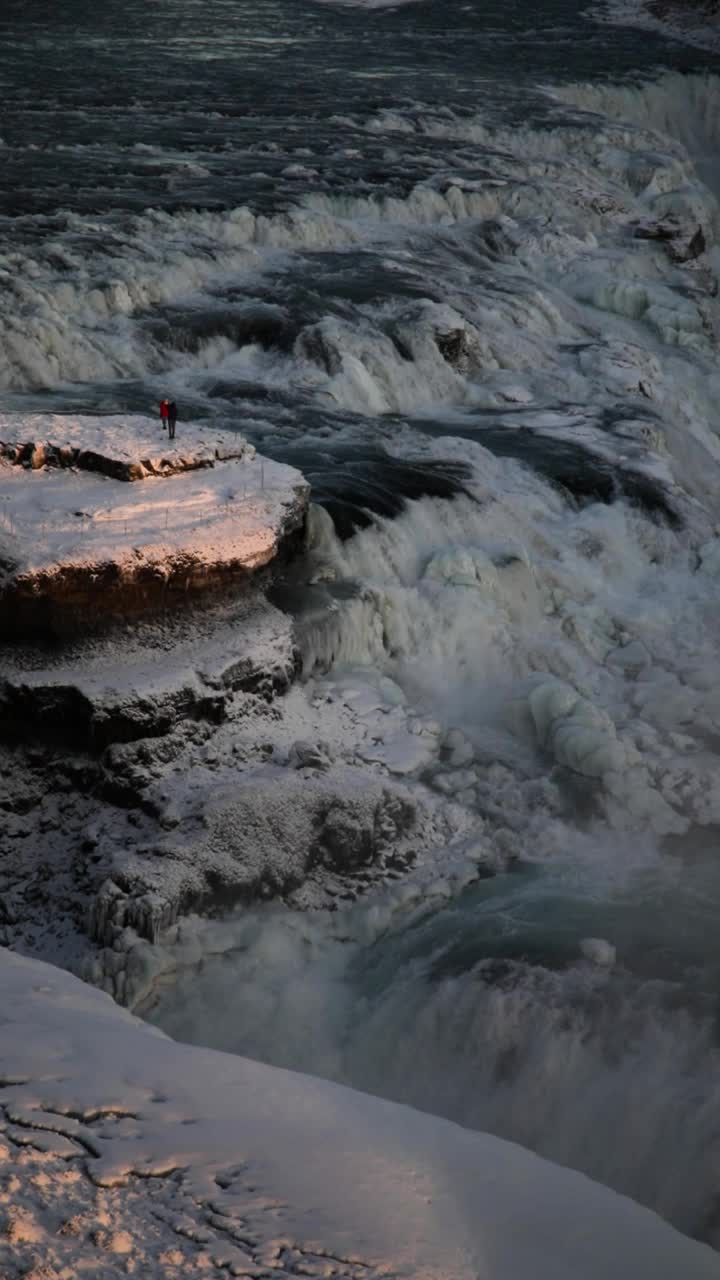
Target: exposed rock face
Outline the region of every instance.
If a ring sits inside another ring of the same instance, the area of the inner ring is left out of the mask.
[[[486,851],[475,838],[473,814],[416,783],[412,790],[397,779],[418,773],[431,756],[434,734],[412,733],[395,725],[396,697],[356,710],[353,698],[308,700],[305,690],[291,688],[300,665],[292,622],[262,594],[266,574],[302,537],[309,488],[297,471],[250,456],[221,458],[222,442],[209,460],[162,475],[134,474],[137,440],[116,450],[123,479],[80,468],[81,452],[107,458],[108,424],[99,423],[94,450],[76,435],[61,445],[38,445],[32,434],[0,462],[3,525],[0,530],[0,697],[0,943],[51,955],[129,1003],[143,996],[163,966],[164,944],[183,928],[186,912],[224,913],[234,905],[278,896],[297,908],[337,908],[379,884],[422,869],[423,855],[440,846],[464,883],[476,877]],[[27,644],[30,632],[60,641],[53,646]]]
[[[279,896],[298,909],[336,909],[376,886],[421,869],[427,853],[441,847],[464,884],[495,864],[496,853],[482,838],[474,815],[415,780],[409,786],[391,771],[408,772],[395,758],[398,736],[394,701],[356,707],[354,697],[308,699],[306,688],[291,688],[297,661],[291,621],[256,593],[219,610],[191,612],[79,643],[48,658],[47,652],[0,648],[4,684],[0,701],[0,734],[10,737],[10,749],[0,741],[0,944],[51,955],[128,1003],[142,997],[167,961],[167,949],[188,912],[221,914],[236,905]],[[436,728],[405,735],[403,758],[413,743],[435,743]],[[359,738],[373,744],[371,770]],[[416,776],[425,750],[412,760]]]
[[[672,219],[667,220],[635,226],[634,235],[636,239],[655,240],[664,244],[669,259],[678,264],[685,264],[695,260],[705,253],[707,246],[706,233],[701,225],[689,227]]]
[[[34,470],[45,468],[71,468],[105,475],[113,479],[128,482],[141,480],[151,475],[168,477],[185,471],[212,467],[218,459],[214,451],[209,449],[190,451],[169,450],[133,460],[112,457],[90,449],[81,449],[70,446],[61,447],[45,442],[30,441],[17,444],[0,441],[0,456],[11,464],[24,466]],[[243,440],[237,454],[228,456],[244,457],[248,447]]]
[[[131,858],[119,856],[114,874],[104,883],[91,908],[90,927],[95,940],[110,946],[120,930],[130,927],[151,943],[183,913],[228,908],[237,902],[287,893],[301,885],[316,865],[347,875],[380,862],[411,834],[417,819],[417,801],[401,786],[383,779],[371,780],[363,771],[338,765],[329,772],[303,776],[294,771],[270,765],[238,778],[232,787],[205,796],[201,809],[191,818],[187,814],[182,828],[137,850]],[[113,857],[108,846],[104,862],[108,865]]]
[[[455,368],[461,371],[466,368],[471,355],[469,338],[465,329],[457,329],[444,333],[437,333],[435,341],[444,359]]]
[[[51,570],[16,575],[0,589],[0,639],[15,641],[68,639],[120,623],[178,610],[201,601],[208,603],[226,598],[232,593],[244,591],[259,571],[290,557],[302,540],[304,508],[301,500],[288,511],[277,535],[259,556],[230,555],[207,564],[187,552],[129,565],[108,561],[77,565],[61,565]]]
[[[215,725],[225,718],[230,698],[240,690],[269,698],[289,687],[297,669],[298,659],[289,619],[256,595],[235,603],[172,623],[138,626],[132,634],[111,635],[52,655],[40,650],[17,654],[11,649],[0,650],[0,736],[7,740],[54,743],[100,755],[109,746],[165,737],[186,721],[204,721]],[[118,803],[122,803],[127,787],[122,772],[108,758],[109,782],[115,774]]]
[[[706,240],[703,228],[699,225],[688,241],[678,240],[672,241],[668,248],[669,255],[678,263],[683,263],[697,259],[706,251]]]
[[[46,468],[69,468],[101,474],[113,479],[128,482],[138,481],[150,476],[171,476],[185,471],[211,467],[218,461],[253,460],[256,451],[242,436],[186,427],[177,442],[172,441],[148,419],[111,417],[103,419],[11,414],[0,414],[0,457],[9,463],[35,470]],[[45,433],[40,437],[34,433],[44,429]]]

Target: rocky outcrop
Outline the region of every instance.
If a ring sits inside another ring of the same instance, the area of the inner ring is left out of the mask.
[[[451,366],[459,371],[464,372],[468,365],[471,355],[471,348],[469,335],[463,327],[443,333],[439,332],[435,338],[436,344],[442,356]]]
[[[225,699],[222,693],[206,688],[189,678],[155,696],[138,695],[126,698],[109,699],[99,707],[77,684],[16,684],[6,679],[0,680],[0,720],[5,740],[40,741],[58,743],[65,742],[77,749],[85,749],[94,754],[114,742],[129,742],[144,738],[166,735],[179,722],[192,719],[204,719],[218,724],[225,716]]]
[[[32,470],[49,468],[87,471],[125,482],[139,481],[150,476],[172,476],[187,471],[213,467],[218,461],[251,460],[255,457],[255,448],[240,434],[220,433],[188,424],[177,441],[172,441],[148,419],[138,417],[78,418],[60,415],[0,414],[0,456],[5,462]]]
[[[183,913],[225,911],[238,902],[286,894],[303,884],[316,867],[340,874],[348,885],[365,868],[378,868],[388,856],[396,866],[400,851],[412,862],[412,851],[408,843],[418,818],[418,799],[400,785],[381,778],[370,780],[363,771],[336,764],[330,771],[298,772],[270,765],[238,778],[232,787],[207,794],[202,810],[192,821],[186,816],[182,829],[137,849],[131,859],[123,854],[91,905],[90,930],[95,940],[111,947],[119,932],[129,928],[151,943]],[[112,866],[112,850],[105,849],[104,865]]]
[[[168,930],[182,929],[186,913],[221,914],[236,905],[279,896],[295,907],[337,909],[371,888],[422,868],[423,854],[439,846],[451,857],[456,839],[459,875],[475,879],[480,858],[464,849],[470,813],[425,788],[401,783],[430,761],[435,736],[396,725],[397,701],[372,703],[368,724],[349,698],[316,700],[292,683],[300,665],[292,621],[265,599],[267,573],[302,540],[309,488],[297,470],[257,458],[219,459],[217,443],[213,464],[130,483],[74,466],[78,455],[67,453],[61,466],[43,449],[0,463],[0,491],[17,555],[0,580],[1,629],[23,644],[0,644],[0,942],[82,957],[83,971],[123,1002],[141,996]],[[30,631],[60,640],[53,646],[26,643]],[[96,453],[106,457],[107,429],[99,424]],[[120,459],[125,467],[133,441]]]
[[[28,441],[17,444],[0,441],[0,457],[13,465],[20,465],[32,470],[47,468],[65,468],[98,473],[120,481],[129,482],[141,480],[149,476],[171,476],[190,470],[212,467],[219,460],[245,456],[249,446],[241,439],[237,451],[228,453],[224,459],[219,459],[215,450],[205,447],[193,450],[164,450],[135,459],[116,458],[94,450],[59,446],[43,441]]]
[[[707,246],[706,233],[701,225],[688,226],[672,219],[668,219],[661,221],[637,225],[633,232],[635,239],[652,240],[662,243],[670,260],[680,266],[694,261],[705,253]]]
[[[268,699],[288,688],[297,671],[298,659],[289,619],[257,595],[235,604],[184,616],[164,624],[139,626],[132,636],[114,634],[75,647],[67,654],[30,651],[18,656],[10,649],[0,650],[0,735],[7,741],[54,743],[98,755],[115,745],[164,738],[185,722],[221,723],[236,692],[252,692]],[[117,803],[137,803],[138,787],[131,768],[128,778],[120,757],[105,759],[105,793]],[[141,761],[140,774],[148,781],[148,761]]]
[[[255,576],[291,556],[302,541],[310,488],[298,471],[256,456],[254,449],[240,435],[211,433],[186,425],[183,446],[174,448],[154,423],[144,419],[106,419],[51,419],[66,444],[40,444],[30,430],[38,427],[38,416],[0,415],[0,432],[16,441],[0,446],[0,494],[3,500],[3,545],[0,560],[0,638],[16,642],[64,640],[132,620],[175,613],[189,605],[226,598],[245,591]]]
[[[201,602],[208,605],[245,590],[261,571],[290,558],[302,543],[305,505],[300,496],[296,504],[290,506],[276,536],[259,555],[226,554],[209,564],[189,550],[127,564],[109,560],[84,564],[62,564],[47,570],[15,574],[0,587],[0,639],[16,642],[70,640],[80,635],[155,615],[170,614]]]

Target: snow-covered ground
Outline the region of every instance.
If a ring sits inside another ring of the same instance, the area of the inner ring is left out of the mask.
[[[123,463],[150,459],[167,460],[168,468],[185,459],[189,468],[195,458],[205,465],[165,475],[147,475],[141,482],[127,483],[93,471],[42,466],[35,469],[0,463],[0,544],[13,564],[13,576],[46,574],[53,578],[75,569],[91,568],[111,562],[128,578],[149,567],[170,572],[172,566],[185,559],[188,567],[236,562],[252,571],[268,563],[275,554],[286,523],[305,504],[308,488],[299,471],[258,456],[238,435],[183,426],[189,438],[173,448],[163,448],[162,428],[148,419],[127,417],[93,418],[53,417],[47,421],[38,415],[2,415],[0,435],[11,440],[50,440],[59,447],[66,445]]]
[[[224,1275],[253,1278],[294,1276],[362,1280],[404,1276],[425,1280],[652,1280],[709,1280],[717,1276],[717,1256],[679,1234],[650,1212],[571,1171],[546,1163],[518,1146],[328,1083],[173,1041],[122,1011],[106,996],[52,967],[2,951],[3,1020],[0,1036],[0,1099],[3,1178],[0,1190],[0,1269],[7,1280],[65,1280],[82,1274],[105,1280],[133,1275],[148,1280]]]
[[[167,468],[201,462],[208,465],[218,460],[236,457],[252,461],[256,450],[240,434],[220,430],[212,426],[183,419],[177,424],[175,439],[171,442],[159,416],[154,417],[138,414],[115,414],[103,415],[0,413],[0,453],[12,446],[33,442],[82,453],[89,450],[93,455],[128,463],[156,459],[159,470],[164,462]]]

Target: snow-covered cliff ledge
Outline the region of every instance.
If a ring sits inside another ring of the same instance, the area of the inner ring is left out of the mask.
[[[243,588],[253,576],[291,549],[303,527],[310,488],[297,470],[259,457],[241,436],[189,423],[179,424],[177,440],[169,442],[159,421],[137,416],[77,417],[4,414],[0,422],[0,637],[15,639],[67,637],[107,623],[175,611],[184,604]]]
[[[513,1144],[336,1085],[220,1053],[177,1044],[115,1006],[110,998],[58,969],[0,950],[4,1021],[0,1030],[0,1144],[5,1175],[0,1193],[0,1273],[7,1279],[84,1273],[111,1280],[133,1274],[148,1280],[218,1276],[267,1277],[306,1276],[353,1280],[408,1276],[416,1280],[581,1280],[711,1280],[717,1276],[717,1254],[677,1232],[653,1214],[581,1175],[548,1163]]]
[[[297,895],[305,907],[351,901],[373,884],[386,883],[463,835],[472,818],[421,788],[412,797],[401,779],[418,773],[431,758],[440,726],[418,722],[411,734],[397,705],[399,688],[355,708],[356,688],[339,697],[292,687],[300,666],[293,622],[265,597],[266,573],[301,538],[309,489],[299,472],[261,460],[241,436],[183,423],[174,448],[158,422],[137,418],[46,418],[5,415],[0,428],[0,511],[8,557],[15,555],[0,602],[0,941],[64,962],[129,1003],[140,995],[157,970],[152,946],[190,912],[222,909],[263,896]],[[481,848],[470,859],[469,875],[495,860]],[[64,641],[52,646],[28,641],[49,636]],[[194,599],[202,608],[176,608]],[[98,630],[97,622],[126,623]]]

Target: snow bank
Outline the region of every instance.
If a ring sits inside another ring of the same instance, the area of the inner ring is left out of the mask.
[[[112,1278],[133,1271],[147,1277],[211,1275],[307,1275],[369,1280],[390,1274],[428,1280],[625,1280],[651,1273],[655,1280],[709,1280],[717,1275],[717,1258],[710,1250],[680,1235],[648,1211],[574,1173],[552,1165],[509,1143],[334,1085],[215,1052],[178,1045],[115,1006],[108,997],[52,967],[2,952],[4,1018],[0,1042],[0,1104],[4,1110],[3,1155],[10,1175],[0,1192],[2,1274],[8,1278],[84,1270]]]

